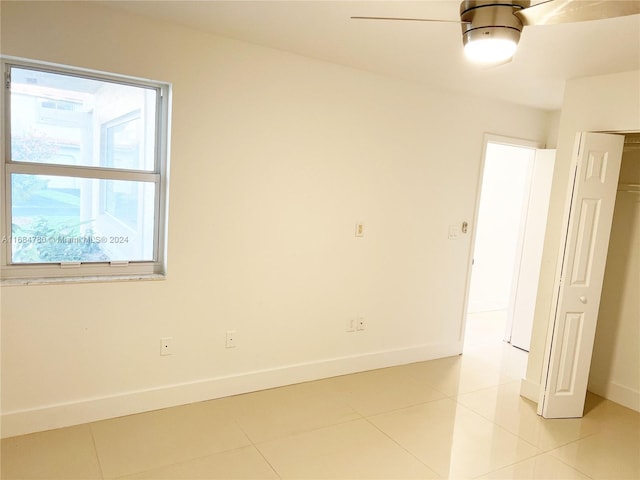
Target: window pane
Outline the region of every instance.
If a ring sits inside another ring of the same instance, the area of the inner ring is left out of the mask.
[[[12,263],[100,262],[115,261],[154,261],[154,228],[155,184],[150,182],[89,179],[68,177],[21,174],[11,174],[12,218]]]
[[[157,93],[156,89],[121,84],[107,81],[16,67],[11,67],[11,161],[32,162],[78,166],[108,167],[131,170],[155,171],[155,130]]]

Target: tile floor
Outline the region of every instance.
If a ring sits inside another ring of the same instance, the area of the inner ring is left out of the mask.
[[[501,314],[476,314],[469,317],[465,355],[323,380],[2,440],[2,479],[383,479],[462,478],[507,479],[640,479],[640,414],[590,394],[583,419],[545,420],[535,414],[535,405],[519,396],[519,380],[526,367],[526,354],[501,342]]]

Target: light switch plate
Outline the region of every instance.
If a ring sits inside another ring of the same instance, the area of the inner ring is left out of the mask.
[[[226,332],[226,348],[235,348],[236,346],[236,331],[234,330],[230,330]]]

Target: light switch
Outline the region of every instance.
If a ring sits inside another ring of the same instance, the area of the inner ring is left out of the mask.
[[[448,239],[451,240],[455,240],[458,238],[459,234],[459,227],[456,225],[450,225],[448,231]]]
[[[226,348],[235,348],[236,346],[236,331],[234,330],[230,330],[226,332]]]

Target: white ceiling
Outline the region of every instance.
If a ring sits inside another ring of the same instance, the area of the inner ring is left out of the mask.
[[[107,4],[134,13],[148,16],[233,38],[335,63],[421,83],[433,88],[465,92],[546,109],[557,109],[561,107],[564,83],[567,79],[640,69],[640,15],[571,24],[524,27],[517,54],[511,63],[490,69],[484,69],[468,62],[463,56],[460,26],[456,24],[351,20],[350,16],[385,16],[430,18],[459,20],[459,0],[388,1],[239,1],[128,1],[108,0]]]

